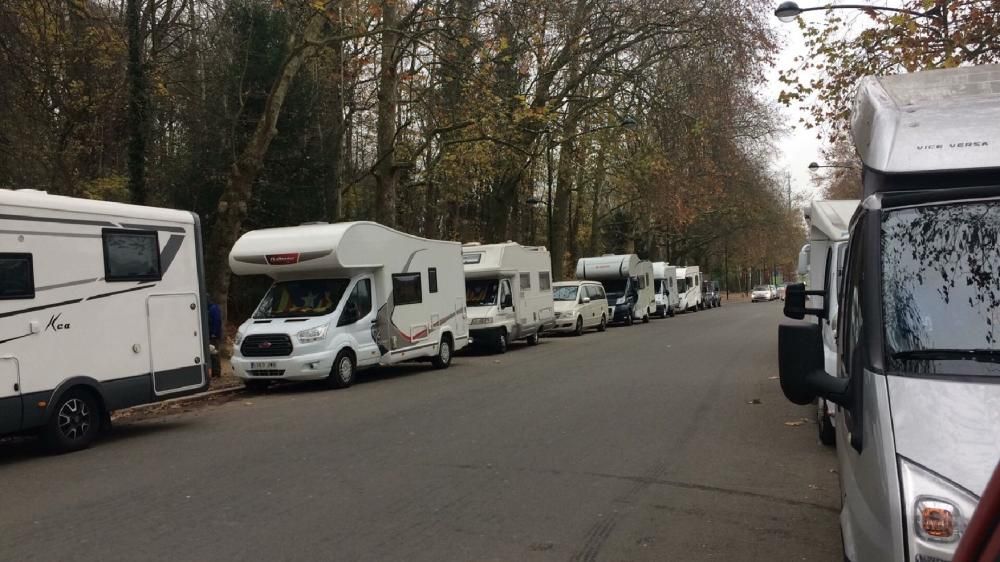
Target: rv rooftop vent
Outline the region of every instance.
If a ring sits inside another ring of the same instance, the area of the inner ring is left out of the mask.
[[[306,222],[300,223],[300,226],[317,225],[326,225],[330,224],[326,221],[310,221]]]

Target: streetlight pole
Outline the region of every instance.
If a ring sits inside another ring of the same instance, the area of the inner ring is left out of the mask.
[[[787,23],[793,21],[804,12],[813,11],[823,11],[837,9],[853,9],[882,11],[900,13],[916,17],[926,17],[930,18],[942,16],[944,13],[941,8],[940,4],[924,12],[920,12],[908,9],[878,6],[874,6],[867,4],[841,4],[804,8],[799,7],[796,2],[787,1],[781,3],[777,8],[774,13],[777,18],[783,22]]]
[[[816,162],[811,162],[808,166],[808,170],[814,171],[821,168],[832,168],[851,169],[860,170],[859,166],[841,164],[825,165],[821,165]]]

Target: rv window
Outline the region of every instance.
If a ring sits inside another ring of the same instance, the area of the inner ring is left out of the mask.
[[[531,277],[530,273],[520,273],[520,289],[523,291],[531,289]]]
[[[394,306],[422,303],[422,288],[421,275],[418,271],[417,273],[400,273],[392,275],[393,295]]]
[[[606,299],[605,291],[602,286],[591,286],[592,298],[601,299]]]
[[[105,270],[105,281],[110,282],[149,281],[157,281],[161,279],[160,258],[157,231],[138,231],[115,229],[103,229],[103,239]]]
[[[368,278],[358,281],[346,303],[340,319],[338,322],[338,326],[353,324],[365,318],[372,311],[371,286],[371,282]]]
[[[551,280],[549,272],[539,272],[539,290],[547,290],[551,289]]]
[[[429,293],[437,293],[438,291],[437,268],[428,268],[428,279]]]
[[[312,279],[308,280],[284,281],[273,284],[261,301],[253,316],[256,319],[284,318],[322,316],[333,312],[341,300],[349,284],[349,279]]]
[[[688,287],[687,278],[677,278],[676,283],[677,281],[677,290],[678,294],[687,292]]]
[[[642,276],[638,276],[637,279],[637,283],[639,290],[645,289],[646,285],[646,277],[644,273]]]
[[[32,254],[24,253],[0,253],[0,299],[33,299],[35,295],[34,287]]]

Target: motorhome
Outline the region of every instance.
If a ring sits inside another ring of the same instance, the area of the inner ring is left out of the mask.
[[[208,350],[206,303],[201,251],[201,231],[198,217],[189,212],[63,197],[30,190],[0,191],[0,434],[38,431],[52,451],[69,451],[88,447],[110,420],[111,411],[197,392],[206,387]]]
[[[448,368],[455,352],[469,344],[460,243],[425,239],[405,234],[374,222],[348,222],[329,224],[314,224],[250,231],[239,238],[229,254],[229,266],[235,275],[266,275],[274,281],[254,312],[237,330],[232,366],[249,389],[259,390],[276,380],[323,380],[334,389],[351,386],[359,369],[414,360],[431,360],[437,368]]]
[[[821,200],[812,202],[802,210],[808,229],[809,242],[804,271],[798,272],[808,277],[809,287],[813,290],[824,291],[826,298],[813,297],[812,307],[825,307],[825,318],[816,318],[822,328],[825,372],[833,376],[837,374],[837,356],[836,329],[838,314],[838,290],[843,270],[843,262],[847,247],[849,221],[859,205],[860,200]],[[828,400],[817,399],[817,425],[820,442],[831,446],[835,444],[835,430],[833,421],[837,405]]]
[[[1000,456],[1000,321],[1000,293],[997,282],[1000,266],[1000,102],[1000,66],[992,65],[930,71],[861,80],[852,116],[852,138],[862,161],[863,200],[851,220],[837,319],[837,376],[825,372],[822,323],[785,321],[779,328],[779,369],[781,388],[792,403],[810,404],[817,396],[837,403],[836,442],[843,502],[840,517],[846,559],[857,561],[950,560]],[[809,296],[826,303],[833,297],[833,286],[809,290],[801,283],[787,287],[785,316],[827,320],[827,307],[807,302]]]
[[[576,277],[581,280],[599,281],[605,288],[608,304],[609,322],[630,325],[637,320],[648,322],[655,309],[653,270],[651,262],[639,259],[635,254],[580,258],[577,262]]]
[[[664,262],[653,262],[654,291],[655,295],[656,314],[662,318],[669,316],[674,316],[678,303],[677,278],[677,267]]]
[[[514,242],[497,244],[468,243],[462,247],[465,278],[466,305],[468,310],[470,335],[474,344],[483,344],[491,347],[498,353],[506,352],[511,341],[526,340],[529,345],[536,345],[543,332],[555,327],[550,253],[543,247],[523,246]]]
[[[700,310],[703,308],[702,283],[702,277],[698,266],[677,267],[678,303],[678,310],[688,312]]]

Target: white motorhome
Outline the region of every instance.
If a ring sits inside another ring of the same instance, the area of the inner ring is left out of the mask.
[[[662,318],[674,315],[679,303],[677,281],[677,267],[664,262],[653,262],[654,291],[655,293],[656,313]]]
[[[51,195],[30,190],[0,190],[0,434],[40,430],[48,445],[57,452],[86,448],[109,421],[111,411],[201,391],[207,385],[207,319],[199,218],[194,213]]]
[[[699,310],[703,309],[702,288],[702,277],[698,266],[686,266],[684,267],[678,267],[676,271],[677,276],[678,310],[688,312]]]
[[[809,229],[809,245],[803,249],[807,266],[799,273],[807,276],[810,289],[816,291],[824,291],[827,296],[825,300],[815,296],[811,306],[827,308],[825,318],[818,318],[823,334],[825,372],[836,377],[837,371],[837,355],[836,328],[838,316],[838,292],[849,235],[849,223],[860,202],[859,200],[821,200],[811,202],[804,210],[804,217]],[[836,438],[834,424],[835,404],[827,400],[817,399],[817,409],[819,438],[825,445],[834,445]]]
[[[652,265],[649,261],[641,260],[634,254],[581,258],[577,262],[576,277],[581,280],[600,281],[605,288],[608,304],[609,322],[631,324],[638,320],[648,322],[655,309],[653,273]]]
[[[228,263],[236,275],[265,275],[275,280],[252,316],[239,327],[232,364],[236,373],[250,389],[261,389],[274,380],[324,380],[334,389],[352,385],[357,369],[421,359],[431,359],[438,368],[449,367],[454,352],[466,346],[469,338],[466,317],[461,247],[457,242],[429,240],[405,234],[373,222],[349,222],[330,224],[313,224],[246,232],[231,249]]]
[[[842,498],[840,517],[845,559],[856,561],[951,560],[1000,456],[1000,290],[997,283],[1000,266],[1000,65],[983,65],[861,80],[852,117],[852,138],[864,166],[861,176],[864,196],[849,225],[849,239],[838,302],[836,377],[826,372],[822,326],[815,322],[784,322],[779,329],[780,386],[790,401],[805,405],[820,397],[837,403],[836,440]],[[834,291],[829,285],[811,294],[800,284],[787,287],[785,316],[801,320],[808,314],[826,320],[828,307],[807,304],[807,296],[830,302]]]
[[[470,243],[463,246],[466,298],[472,343],[490,345],[499,353],[506,352],[511,341],[524,340],[534,346],[543,332],[555,327],[550,253],[543,247],[523,246],[514,242],[486,245]]]

